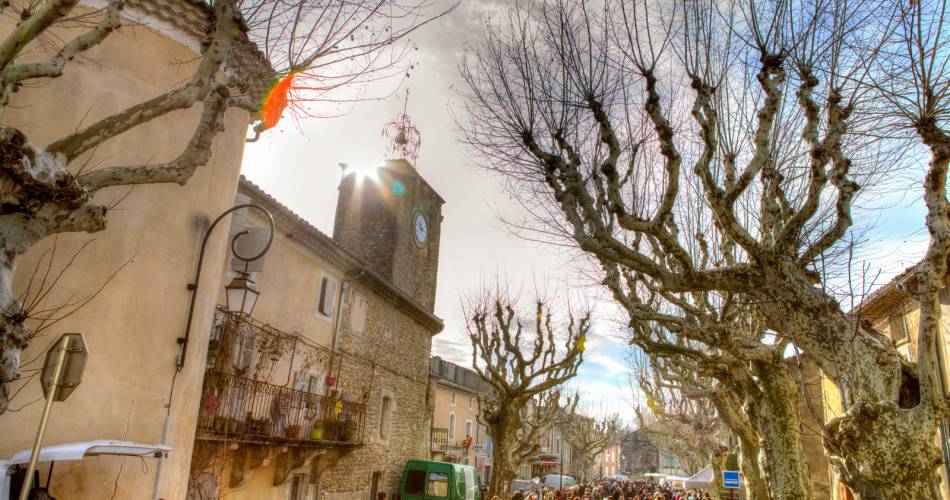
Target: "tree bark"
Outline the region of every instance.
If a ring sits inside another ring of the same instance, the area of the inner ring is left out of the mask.
[[[762,451],[759,437],[749,420],[747,415],[743,413],[742,404],[737,395],[741,393],[740,389],[733,384],[727,384],[713,395],[713,400],[719,416],[737,438],[739,446],[739,467],[745,478],[748,490],[752,498],[759,500],[771,500],[771,493],[759,460],[765,460],[761,455]]]
[[[51,235],[69,231],[97,232],[105,227],[105,208],[96,204],[78,184],[60,159],[32,145],[21,131],[8,127],[0,127],[0,232],[0,328],[0,414],[6,410],[10,401],[10,383],[19,377],[21,354],[32,338],[33,332],[25,323],[30,314],[13,291],[13,281],[20,259],[34,244]]]
[[[761,396],[756,414],[765,460],[764,468],[771,493],[771,498],[777,500],[809,499],[813,497],[809,478],[810,474],[800,438],[802,430],[798,388],[782,359],[769,362],[753,362],[756,374],[762,387]]]
[[[492,472],[489,483],[489,495],[497,495],[504,500],[510,499],[512,482],[517,476],[517,467],[521,464],[515,463],[512,452],[516,447],[518,423],[513,421],[518,419],[515,415],[505,409],[497,413],[497,419],[489,424],[489,432],[492,437],[493,444],[492,459]]]

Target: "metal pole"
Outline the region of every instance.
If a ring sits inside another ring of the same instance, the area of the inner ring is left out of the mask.
[[[70,341],[69,337],[64,336],[58,346],[59,352],[54,370],[49,392],[44,408],[35,440],[33,446],[32,452],[25,479],[20,493],[19,500],[27,500],[32,486],[33,475],[39,459],[43,437],[45,433],[51,408],[56,396],[58,389],[63,366]]]
[[[563,489],[563,454],[564,444],[563,436],[559,435],[560,440],[559,441],[559,473],[560,491],[564,490]]]
[[[161,483],[161,479],[164,467],[165,457],[164,453],[159,457],[159,461],[157,466],[155,480],[153,486],[153,491],[152,500],[158,500]],[[169,412],[171,405],[170,399],[166,404],[166,415],[164,422],[162,436],[162,444],[168,444],[168,435],[170,424],[170,416]]]

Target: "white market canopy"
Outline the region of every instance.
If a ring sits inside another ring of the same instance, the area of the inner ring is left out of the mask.
[[[688,489],[695,488],[705,488],[714,482],[713,474],[713,470],[711,466],[707,466],[692,476],[684,480],[684,487]]]
[[[40,452],[39,462],[80,460],[87,456],[110,455],[142,457],[158,457],[166,455],[173,449],[168,445],[160,444],[146,444],[129,441],[109,440],[95,440],[91,441],[70,443],[47,446],[43,447]],[[5,465],[10,466],[28,463],[31,457],[32,449],[27,449],[14,454]]]

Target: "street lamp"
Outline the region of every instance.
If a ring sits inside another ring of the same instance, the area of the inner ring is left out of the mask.
[[[247,272],[241,272],[225,287],[226,293],[226,305],[229,312],[234,313],[238,313],[250,316],[254,308],[260,292],[255,288],[254,283]]]
[[[237,243],[240,238],[251,233],[246,229],[235,234],[232,238],[230,244],[231,253],[246,264],[261,258],[269,249],[275,232],[275,223],[273,217],[269,211],[259,205],[248,203],[234,206],[219,215],[209,226],[204,235],[199,253],[198,261],[194,279],[187,287],[191,292],[189,308],[184,336],[177,339],[180,346],[180,350],[176,365],[178,372],[183,368],[187,351],[198,288],[206,246],[213,230],[220,221],[228,215],[235,211],[248,208],[257,210],[263,213],[269,225],[268,239],[259,253],[252,256],[242,256],[237,249]],[[233,313],[240,312],[249,315],[257,300],[259,293],[254,287],[245,266],[245,270],[226,287],[226,297],[228,310]]]

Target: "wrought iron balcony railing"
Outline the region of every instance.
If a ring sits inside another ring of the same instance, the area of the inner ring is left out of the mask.
[[[446,453],[457,453],[464,454],[468,447],[464,442],[459,442],[449,438],[449,431],[445,428],[437,428],[433,427],[431,431],[431,451]]]
[[[365,408],[363,404],[275,385],[239,376],[209,370],[205,374],[201,406],[198,422],[198,430],[216,437],[235,440],[268,441],[292,444],[338,444],[354,445],[361,443]]]

